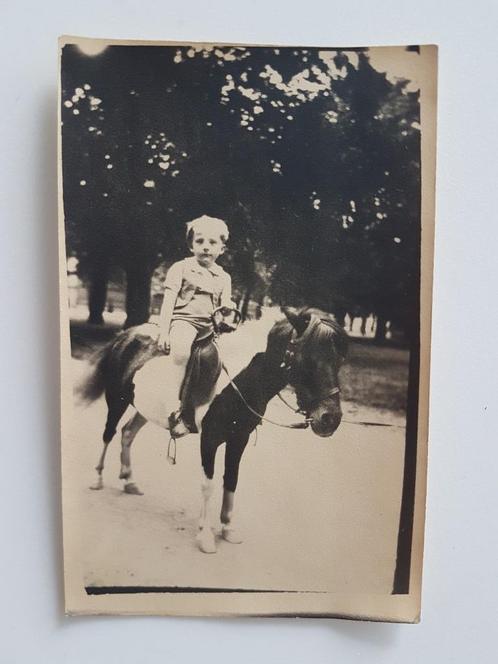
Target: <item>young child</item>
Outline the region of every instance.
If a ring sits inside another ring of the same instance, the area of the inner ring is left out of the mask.
[[[194,340],[207,334],[213,329],[212,315],[215,308],[222,306],[233,308],[234,304],[231,299],[231,277],[215,262],[224,252],[229,233],[225,221],[204,215],[187,223],[187,243],[193,255],[173,264],[166,275],[164,298],[160,315],[160,333],[158,341],[159,348],[172,356],[170,379],[177,388],[178,401],[170,417],[170,431],[177,437],[188,433],[189,429],[183,421],[181,415],[180,391]]]

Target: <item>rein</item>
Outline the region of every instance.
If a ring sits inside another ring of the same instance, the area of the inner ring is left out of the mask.
[[[270,419],[253,409],[247,401],[235,383],[223,362],[222,363],[222,368],[225,373],[226,374],[231,385],[249,411],[260,419],[279,427],[290,429],[307,429],[313,419],[307,418],[302,422],[298,422],[290,424],[284,424]],[[296,410],[288,404],[285,404],[296,413],[300,413],[303,411]],[[280,393],[278,393],[279,397]]]

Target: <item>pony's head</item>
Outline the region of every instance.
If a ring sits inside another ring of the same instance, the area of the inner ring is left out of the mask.
[[[281,309],[287,318],[276,323],[269,334],[267,351],[288,373],[289,383],[294,387],[299,408],[309,418],[313,432],[321,437],[331,436],[340,424],[342,416],[338,372],[347,352],[347,334],[331,315],[318,309],[309,308],[298,310],[288,307]]]

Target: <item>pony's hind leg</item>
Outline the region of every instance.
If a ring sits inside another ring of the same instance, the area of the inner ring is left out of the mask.
[[[108,413],[105,428],[103,435],[103,449],[97,465],[95,469],[97,472],[97,477],[95,483],[89,487],[94,490],[98,490],[102,489],[104,485],[103,480],[103,473],[105,458],[109,444],[116,432],[116,428],[119,421],[125,412],[129,404],[127,400],[123,398],[114,398],[108,393],[106,393],[106,400],[108,407]]]
[[[119,478],[124,480],[124,491],[129,494],[144,495],[132,479],[132,475],[130,449],[137,433],[145,424],[147,420],[137,411],[127,423],[122,427],[121,454],[121,468]]]
[[[103,480],[103,476],[104,462],[107,450],[109,445],[109,441],[104,440],[104,444],[102,452],[97,465],[95,469],[97,472],[97,477],[95,483],[90,486],[90,489],[95,490],[99,490],[103,489],[104,485]]]

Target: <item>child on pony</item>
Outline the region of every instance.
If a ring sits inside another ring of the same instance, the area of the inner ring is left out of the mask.
[[[175,438],[189,433],[189,428],[182,418],[180,393],[193,343],[196,338],[204,338],[213,331],[213,314],[215,309],[219,307],[235,308],[231,298],[231,278],[216,261],[224,253],[229,234],[226,223],[220,219],[204,215],[187,223],[187,242],[193,256],[184,259],[173,264],[166,274],[164,298],[160,314],[160,334],[158,340],[159,348],[172,357],[170,379],[177,388],[178,401],[169,419],[171,433]]]

